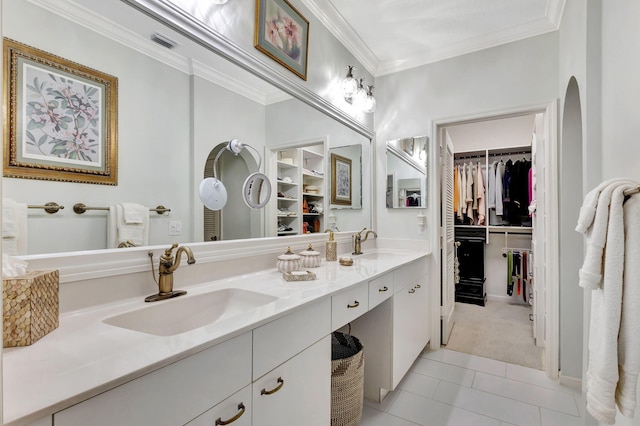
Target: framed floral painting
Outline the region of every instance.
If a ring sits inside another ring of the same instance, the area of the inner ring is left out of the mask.
[[[254,43],[256,48],[297,75],[305,81],[307,77],[308,38],[309,34],[309,21],[303,16],[286,0],[256,0],[256,15],[255,38]]]
[[[18,42],[5,38],[3,42],[5,106],[4,129],[4,176],[10,177],[99,184],[117,185],[117,78]]]

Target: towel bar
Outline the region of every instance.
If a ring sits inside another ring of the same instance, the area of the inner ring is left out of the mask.
[[[74,212],[77,214],[82,214],[89,210],[109,210],[109,207],[93,207],[87,206],[82,203],[76,203],[73,207]],[[149,208],[150,211],[154,211],[160,215],[167,213],[172,210],[164,206],[160,205],[155,208]]]
[[[54,214],[61,210],[65,207],[54,202],[49,202],[44,205],[28,205],[27,207],[31,209],[42,209],[46,211],[46,212],[50,214]]]

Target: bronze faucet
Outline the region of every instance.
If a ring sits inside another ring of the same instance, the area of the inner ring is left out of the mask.
[[[354,250],[352,254],[353,255],[358,255],[363,254],[361,250],[361,243],[367,240],[368,236],[373,233],[374,238],[377,238],[377,234],[374,230],[369,230],[368,231],[366,227],[364,229],[359,232],[356,233],[353,237],[353,244]],[[365,231],[367,231],[365,235],[363,239],[361,234]]]
[[[188,246],[181,246],[177,249],[175,259],[173,255],[173,250],[178,247],[178,243],[173,243],[171,247],[165,250],[165,253],[160,257],[159,268],[159,281],[157,282],[159,289],[159,293],[147,297],[144,301],[149,302],[163,300],[186,294],[187,292],[183,290],[173,290],[173,273],[180,265],[182,252],[187,255],[187,264],[194,264],[196,261],[192,251]],[[153,253],[149,251],[149,255],[152,260]],[[153,262],[151,259],[152,265],[153,272]],[[154,278],[155,281],[155,273]]]

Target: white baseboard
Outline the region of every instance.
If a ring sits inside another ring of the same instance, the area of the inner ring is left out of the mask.
[[[582,379],[568,376],[561,375],[563,374],[560,371],[558,380],[561,385],[577,389],[582,389]]]

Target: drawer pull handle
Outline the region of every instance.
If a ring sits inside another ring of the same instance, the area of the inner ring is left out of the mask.
[[[415,288],[413,288],[409,290],[409,292],[410,294],[415,293]]]
[[[349,304],[348,303],[347,308],[355,308],[359,306],[359,302],[356,300],[353,305]]]
[[[379,292],[384,292],[388,291],[388,287],[386,286],[382,287],[384,288],[379,289]]]
[[[282,378],[280,376],[277,380],[278,384],[279,382],[278,386],[271,390],[267,390],[263,388],[261,391],[261,395],[270,395],[280,390],[283,386],[284,382]]]
[[[422,287],[420,286],[422,285],[418,284],[414,287],[417,288],[418,288],[418,289]]]
[[[246,409],[243,403],[239,403],[238,408],[239,412],[233,417],[227,420],[223,420],[219,418],[215,421],[215,425],[217,426],[222,425],[228,425],[234,422],[240,418],[244,413]]]

